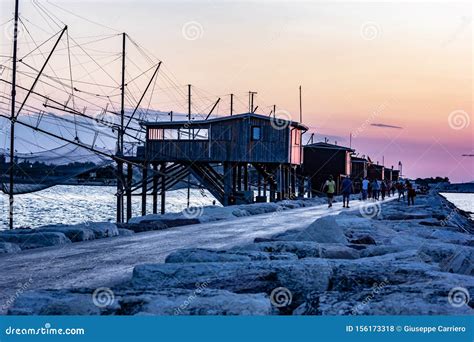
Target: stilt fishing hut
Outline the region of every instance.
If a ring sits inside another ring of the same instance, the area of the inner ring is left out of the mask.
[[[394,170],[392,166],[392,182],[394,182],[399,181],[400,177],[400,171],[395,169]]]
[[[152,194],[153,212],[157,212],[158,194],[161,202],[161,213],[165,213],[166,191],[179,182],[190,180],[207,189],[224,206],[241,203],[254,203],[254,189],[257,190],[256,200],[262,202],[268,199],[272,201],[291,198],[299,187],[295,170],[302,162],[301,136],[308,128],[297,122],[280,119],[252,113],[248,113],[203,120],[155,122],[141,122],[146,131],[146,144],[138,149],[136,156],[129,158],[125,195],[127,199],[127,220],[131,215],[131,197],[138,189],[142,198],[142,214],[146,214],[145,210],[147,194]],[[143,177],[141,182],[132,185],[132,166],[138,163],[143,165]],[[257,183],[251,184],[249,174],[250,167],[257,176]]]
[[[371,180],[375,179],[378,180],[384,180],[385,173],[384,170],[385,170],[384,166],[378,164],[372,163],[370,163],[368,167],[368,178]]]
[[[392,176],[393,169],[391,168],[384,168],[384,180],[388,182],[388,181],[392,181],[393,179],[393,174]]]
[[[354,188],[354,189],[356,193],[361,191],[362,185],[362,180],[367,177],[368,173],[368,170],[369,162],[366,158],[354,156],[351,156],[351,179],[353,180]]]
[[[309,179],[311,186],[311,191],[313,195],[322,191],[323,185],[330,175],[333,175],[338,190],[343,177],[350,176],[351,174],[351,155],[354,151],[353,149],[346,147],[324,142],[319,142],[304,146],[304,157],[303,174]]]

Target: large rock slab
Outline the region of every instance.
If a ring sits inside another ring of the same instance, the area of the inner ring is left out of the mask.
[[[223,290],[205,289],[196,289],[195,291],[183,290],[178,289],[171,292],[152,296],[148,302],[143,306],[138,314],[159,315],[223,315],[227,316],[232,315],[268,315],[272,313],[273,308],[267,295],[263,294],[238,294]]]
[[[75,293],[68,290],[35,290],[33,291],[28,291],[18,296],[18,297],[8,311],[8,315],[99,315],[101,311],[99,307],[94,304],[91,293]]]
[[[8,311],[9,315],[153,315],[269,315],[274,311],[267,294],[237,294],[223,290],[207,289],[205,282],[194,289],[165,289],[153,291],[137,291],[121,288],[111,289],[107,288],[97,289],[53,290],[40,290],[28,291],[18,296]]]
[[[290,253],[295,255],[299,258],[311,258],[309,257],[317,258],[321,256],[321,245],[317,243],[313,242],[305,241],[270,241],[268,242],[259,242],[246,245],[242,246],[238,246],[231,249],[231,251],[239,251],[243,250],[252,251],[259,251],[267,253]]]
[[[297,261],[265,261],[214,263],[166,264],[146,264],[136,266],[133,271],[132,284],[134,288],[150,289],[175,288],[181,288],[190,289],[194,288],[196,283],[206,283],[208,288],[221,289],[237,293],[265,293],[270,294],[273,289],[284,286],[296,296],[309,291],[325,291],[329,285],[329,279],[332,269],[325,260],[308,258]]]
[[[342,227],[338,225],[333,215],[327,216],[318,219],[306,228],[301,230],[290,230],[286,232],[272,236],[269,240],[284,241],[309,241],[321,243],[337,243],[346,244],[347,240]]]
[[[94,232],[90,229],[80,226],[66,226],[59,225],[55,226],[47,226],[38,228],[33,231],[40,232],[57,232],[62,233],[68,237],[72,242],[76,242],[94,240],[95,236]]]
[[[241,251],[237,250],[233,251],[215,250],[195,248],[196,249],[184,249],[173,252],[167,256],[165,262],[168,263],[185,263],[208,262],[239,262],[259,260],[293,260],[298,259],[296,255],[289,253],[267,253],[255,251]]]
[[[88,222],[86,223],[72,226],[70,227],[81,228],[85,228],[89,229],[93,231],[96,239],[118,236],[119,234],[118,228],[116,224],[108,222]]]
[[[13,253],[15,253],[21,251],[21,249],[17,244],[6,242],[0,242],[0,254]]]
[[[29,249],[45,247],[60,245],[71,243],[71,240],[65,236],[65,234],[57,232],[45,232],[23,233],[17,233],[19,234],[3,232],[0,235],[0,242],[7,242],[17,244],[22,250]]]

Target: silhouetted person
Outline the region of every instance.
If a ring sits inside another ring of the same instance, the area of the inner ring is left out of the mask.
[[[330,175],[324,185],[323,190],[327,195],[328,203],[328,208],[332,207],[332,204],[336,186],[335,182],[332,175]]]
[[[382,181],[381,184],[381,196],[383,201],[385,198],[386,191],[387,189],[387,185],[385,181]]]
[[[343,197],[343,207],[349,208],[349,206],[350,196],[353,191],[353,185],[352,181],[349,177],[345,177],[342,182],[341,185],[341,190]]]
[[[407,195],[408,205],[414,205],[414,201],[416,194],[416,192],[411,183],[412,182],[406,181]]]

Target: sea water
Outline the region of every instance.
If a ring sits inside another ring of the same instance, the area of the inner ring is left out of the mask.
[[[35,227],[51,224],[74,224],[89,221],[116,221],[116,187],[106,186],[59,185],[35,193],[15,195],[14,200],[14,227]],[[179,212],[187,208],[187,189],[181,189],[166,192],[166,212]],[[207,190],[190,189],[190,206],[202,206],[213,205],[214,198]],[[2,193],[0,197],[0,229],[8,229],[8,196]],[[141,196],[132,196],[132,216],[141,216]],[[147,214],[152,213],[152,196],[147,197]]]
[[[470,213],[471,219],[474,220],[474,193],[441,193],[447,200],[453,204],[459,209],[464,211]]]

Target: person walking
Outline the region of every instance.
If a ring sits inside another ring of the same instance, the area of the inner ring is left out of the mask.
[[[391,186],[392,196],[395,196],[397,182],[392,182]]]
[[[378,182],[375,178],[372,182],[372,197],[374,201],[378,200],[379,183]]]
[[[336,185],[332,175],[329,175],[329,176],[324,185],[323,192],[325,192],[327,194],[328,204],[328,208],[331,208],[336,187]]]
[[[386,181],[382,180],[381,185],[381,196],[383,201],[385,198],[387,187]]]
[[[364,179],[362,181],[362,199],[363,201],[367,200],[369,188],[369,182],[365,176]]]
[[[353,183],[350,177],[345,177],[342,182],[341,185],[341,189],[340,189],[343,196],[343,207],[348,208],[349,208],[349,206],[350,196],[353,191]]]
[[[390,180],[388,181],[387,182],[387,189],[386,187],[387,192],[387,196],[390,197],[391,197],[392,181]]]
[[[411,205],[414,205],[414,201],[416,194],[416,192],[413,186],[410,181],[407,180],[406,182],[407,194],[407,199],[408,205],[409,207],[411,202]]]
[[[397,201],[401,201],[400,200],[402,197],[404,202],[405,198],[404,191],[404,186],[402,182],[403,181],[399,181],[396,186],[398,193],[398,197]]]

